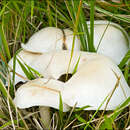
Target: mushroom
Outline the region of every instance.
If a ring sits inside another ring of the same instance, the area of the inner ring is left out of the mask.
[[[108,56],[117,64],[119,64],[129,49],[130,43],[129,37],[125,30],[119,25],[112,22],[100,20],[96,20],[95,22],[94,20],[94,44],[95,48],[97,51],[97,53],[102,54],[106,56]],[[87,21],[88,26],[90,29],[90,21]]]
[[[110,94],[114,88],[117,82],[117,78],[116,75],[121,78],[120,79],[120,83],[116,89],[107,107],[107,110],[113,110],[114,108],[125,100],[125,98],[130,96],[130,89],[127,84],[122,73],[116,64],[115,64],[108,58],[102,55],[101,55],[94,53],[89,53],[80,51],[76,52],[76,50],[73,55],[73,56],[69,71],[68,73],[71,75],[77,62],[80,56],[80,60],[78,66],[77,71],[65,84],[64,90],[62,91],[63,101],[70,106],[73,106],[77,101],[77,107],[82,107],[86,105],[88,105],[93,106],[89,109],[94,110],[96,110],[105,98],[106,96],[110,95]],[[39,57],[33,65],[33,67],[46,77],[49,78],[57,80],[63,75],[66,74],[71,52],[69,51],[58,51],[60,52],[55,52],[47,53],[43,55],[39,56]],[[101,109],[102,111],[105,107],[106,106],[102,105]],[[52,56],[53,54],[53,58],[51,58]]]
[[[43,122],[45,126],[45,128],[50,128],[50,114],[49,107],[50,107],[54,108],[59,109],[59,103],[60,105],[59,99],[60,101],[60,96],[59,96],[64,87],[64,83],[60,81],[55,80],[51,79],[39,78],[38,79],[32,80],[26,83],[19,88],[18,89],[15,96],[14,101],[15,105],[20,108],[23,109],[28,108],[34,106],[43,106],[41,107],[40,108],[40,113],[41,111],[43,112],[39,114],[41,114]],[[65,112],[69,110],[69,106],[63,103],[63,112]]]
[[[28,65],[37,59],[40,55],[41,54],[31,53],[24,50],[22,50],[17,54],[16,58],[18,58],[19,59],[21,63],[25,63],[24,62]],[[15,73],[16,71],[15,80],[15,84],[16,84],[21,81],[23,82],[27,80],[27,79],[23,71],[22,70],[22,69],[17,60],[16,59],[16,64]],[[10,74],[12,79],[13,75],[12,71],[13,69],[13,58],[9,61],[8,66],[9,64],[9,69],[11,73]]]
[[[43,53],[55,50],[63,50],[61,49],[66,50],[71,50],[73,41],[73,32],[71,30],[67,29],[61,29],[54,27],[47,27],[45,28],[44,28],[32,35],[32,36],[29,40],[25,46],[25,44],[21,44],[22,48],[27,51],[32,52]],[[80,50],[80,41],[76,36],[74,50]]]

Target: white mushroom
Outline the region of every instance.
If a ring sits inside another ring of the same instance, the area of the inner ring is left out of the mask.
[[[84,107],[82,106],[88,105],[93,106],[89,109],[94,110],[98,109],[99,105],[102,103],[106,96],[110,95],[116,84],[117,80],[117,79],[114,73],[116,73],[120,79],[120,83],[118,87],[116,89],[107,107],[107,110],[113,110],[114,108],[125,100],[125,98],[130,96],[130,89],[127,84],[120,69],[108,58],[104,56],[98,54],[92,53],[82,52],[78,51],[80,52],[74,52],[72,60],[69,71],[69,73],[72,73],[77,62],[79,57],[80,57],[80,59],[77,71],[65,84],[65,86],[64,90],[62,94],[64,102],[69,105],[72,106],[77,102],[77,107]],[[70,53],[72,52],[66,51],[58,51],[60,52],[55,52],[47,53],[43,55],[39,56],[39,57],[33,65],[33,67],[45,76],[45,77],[55,79],[59,79],[61,75],[66,74],[70,58]],[[105,104],[99,109],[103,110],[105,108]]]
[[[130,44],[129,36],[128,35],[124,29],[120,26],[119,25],[112,22],[109,23],[109,21],[97,20],[98,21],[94,21],[94,44],[95,48],[97,51],[97,53],[102,54],[106,56],[109,56],[114,61],[115,61],[116,64],[119,64],[127,52],[129,48]],[[89,29],[90,27],[90,22],[89,21],[87,22]]]
[[[38,58],[40,54],[32,53],[30,53],[26,51],[23,50],[19,52],[16,57],[19,59],[22,64],[24,62],[28,65],[34,61]],[[16,84],[21,81],[23,81],[23,82],[27,80],[27,79],[22,69],[17,60],[16,61],[16,66],[15,73],[16,71],[15,80],[15,84]],[[12,71],[13,69],[13,58],[9,61],[8,66],[9,64],[9,70]],[[13,72],[10,73],[12,79],[13,76]]]
[[[42,111],[42,113],[41,113],[43,121],[46,124],[45,127],[49,126],[50,122],[50,114],[49,107],[53,107],[54,108],[59,109],[60,100],[60,96],[59,96],[64,87],[64,83],[60,81],[49,79],[40,78],[38,79],[37,79],[30,81],[27,83],[23,85],[17,90],[16,95],[14,101],[15,105],[20,108],[22,109],[27,108],[34,106],[43,106],[40,108]],[[69,106],[63,103],[63,112],[65,112],[69,110]],[[44,113],[43,111],[44,108]]]
[[[45,28],[44,28],[32,35],[32,36],[29,40],[25,46],[25,44],[21,44],[22,48],[26,50],[31,52],[35,52],[40,53],[49,52],[53,50],[60,50],[64,49],[67,50],[67,49],[71,50],[73,41],[73,33],[72,31],[68,29],[64,29],[64,30],[54,27],[47,27]],[[76,37],[75,41],[75,45],[74,49],[76,50],[80,50],[80,42],[78,38]]]

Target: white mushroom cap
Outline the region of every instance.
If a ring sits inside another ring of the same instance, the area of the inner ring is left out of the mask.
[[[63,34],[61,30],[57,28],[53,27],[46,27],[33,35],[30,39],[26,45],[22,44],[22,47],[25,49],[18,53],[17,59],[18,58],[23,64],[23,61],[28,65],[37,59],[41,54],[38,54],[45,51],[45,52],[57,49],[61,49],[62,51],[63,43]],[[67,29],[65,29],[64,32],[66,36],[65,43],[64,42],[66,49],[70,49],[72,48],[73,36],[73,32],[71,30]],[[26,77],[20,66],[18,62],[16,60],[16,73],[20,74],[21,76]],[[74,50],[79,50],[80,48],[80,42],[78,38],[76,36]],[[16,75],[15,80],[15,84],[16,84],[20,81],[24,81],[26,80]],[[12,68],[13,70],[13,57],[8,63],[11,69]],[[49,39],[47,36],[47,35],[51,36]],[[12,74],[11,72],[11,76],[12,78]],[[21,58],[21,59],[19,58],[20,56]]]
[[[69,63],[71,54],[71,52],[67,50],[63,50],[65,51],[52,51],[54,52],[45,53],[39,56],[36,61],[29,65],[43,75],[44,77],[49,78],[58,79],[61,75],[66,73],[68,68]],[[78,62],[79,56],[80,58],[80,59],[78,67],[84,63],[90,60],[101,58],[105,57],[100,55],[99,55],[95,53],[89,53],[81,51],[74,51],[72,60],[70,66],[69,73],[72,73],[77,62]]]
[[[38,58],[40,54],[30,53],[26,51],[23,50],[19,52],[16,57],[20,60],[21,63],[23,63],[23,61],[28,65],[34,61]],[[26,80],[20,77],[21,76],[22,76],[26,78],[26,77],[23,71],[22,70],[22,69],[17,60],[16,61],[16,65],[15,72],[19,74],[20,75],[19,77],[16,73],[15,78],[15,84],[16,84],[21,81],[25,81]],[[9,66],[10,72],[12,68],[13,70],[13,57],[9,62],[8,64]],[[13,74],[11,71],[10,75],[11,73],[11,77],[12,79]]]
[[[120,83],[118,87],[117,87],[108,104],[106,110],[113,110],[130,96],[130,89],[127,84],[121,72],[118,68],[118,67],[111,63],[105,59],[94,59],[96,60],[91,60],[91,61],[82,65],[75,74],[75,75],[71,76],[73,77],[65,83],[65,88],[62,94],[64,101],[64,102],[70,106],[74,106],[77,103],[76,107],[82,107],[88,105],[93,106],[85,110],[97,110],[98,108],[103,102],[107,96],[108,96],[107,100],[105,102],[100,109],[100,110],[104,110],[106,105],[106,103],[112,92],[117,82],[117,78],[114,73],[114,72],[120,77],[121,75]]]
[[[64,45],[65,47],[67,47],[65,48],[71,50],[73,41],[73,33],[72,31],[68,29],[62,30],[58,28],[54,27],[46,27],[32,35],[32,36],[29,40],[25,46],[25,44],[21,44],[22,48],[28,51],[33,52],[41,53],[48,52],[54,50],[62,50]],[[76,36],[75,43],[75,48],[73,49],[77,50],[80,50],[80,42]],[[64,37],[65,34],[65,39]]]
[[[93,110],[98,109],[99,105],[102,103],[105,98],[114,88],[117,81],[117,79],[114,73],[114,72],[120,77],[121,77],[119,86],[114,93],[108,105],[107,110],[113,110],[114,108],[125,100],[125,94],[127,98],[128,97],[130,96],[130,89],[127,84],[120,69],[108,58],[102,55],[100,55],[95,53],[79,52],[81,51],[76,52],[76,50],[73,55],[72,61],[70,66],[69,73],[72,73],[77,62],[79,57],[80,57],[80,59],[78,69],[76,73],[65,83],[65,87],[62,93],[63,99],[64,102],[70,106],[73,106],[77,101],[77,107],[84,107],[82,106],[88,105],[93,106],[89,109]],[[39,57],[33,65],[33,67],[41,73],[46,77],[49,78],[58,79],[59,77],[67,72],[68,65],[70,58],[70,53],[72,52],[66,51],[58,51],[60,52],[55,52],[47,53],[43,55],[39,56]],[[104,104],[101,108],[101,110],[105,108]],[[123,89],[121,87],[122,85]]]
[[[117,24],[110,22],[110,24],[109,25],[109,21],[97,20],[98,21],[94,21],[94,44],[95,48],[97,51],[97,53],[102,54],[106,56],[108,56],[113,59],[113,62],[114,60],[116,64],[119,64],[127,52],[129,48],[130,44],[129,36],[128,35],[124,29],[120,26]],[[88,26],[90,26],[90,22],[87,22]],[[100,39],[101,40],[101,44],[100,41]],[[108,29],[107,27],[108,25]],[[105,30],[106,28],[106,32]],[[104,34],[104,36],[102,35]],[[103,38],[101,37],[103,36]],[[99,46],[99,48],[97,47]],[[102,41],[101,39],[102,38]],[[98,48],[98,51],[97,49]]]
[[[58,109],[59,109],[60,99],[60,94],[61,92],[64,88],[64,83],[56,80],[50,79],[51,80],[47,79],[40,78],[38,79],[37,79],[30,81],[27,83],[23,85],[17,90],[16,95],[14,101],[15,105],[20,108],[28,108],[34,106],[43,106],[52,107]],[[65,112],[69,110],[69,106],[63,103],[63,111]]]

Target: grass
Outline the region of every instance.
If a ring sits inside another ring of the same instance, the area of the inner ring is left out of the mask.
[[[11,82],[9,69],[7,62],[14,56],[13,79],[15,78],[15,64],[17,59],[15,55],[17,51],[20,47],[20,43],[26,43],[32,34],[38,30],[47,26],[53,26],[61,28],[71,28],[74,32],[74,39],[76,34],[79,36],[81,43],[81,50],[86,51],[94,52],[96,51],[93,45],[94,31],[93,32],[94,24],[94,19],[98,19],[109,20],[114,22],[122,26],[127,32],[130,35],[129,31],[130,27],[129,22],[130,24],[130,2],[126,0],[116,3],[111,1],[91,0],[82,0],[58,1],[47,0],[43,2],[42,0],[19,0],[12,0],[8,1],[6,0],[2,0],[0,3],[0,129],[36,129],[43,128],[43,123],[41,118],[39,114],[39,109],[35,107],[25,110],[21,110],[16,108],[12,101],[14,94],[15,89],[14,82],[10,83]],[[130,111],[128,106],[130,102],[130,98],[126,99],[126,100],[123,104],[113,111],[83,111],[83,108],[76,109],[75,106],[68,113],[63,113],[62,100],[60,96],[60,112],[54,109],[51,109],[51,112],[53,128],[62,129],[76,129],[80,130],[85,129],[97,129],[95,128],[104,129],[125,129],[130,125],[129,120]],[[130,57],[130,50],[128,52],[119,65],[119,66],[123,73],[128,84],[130,85],[130,62],[127,61]],[[37,76],[41,76],[40,74],[31,68],[24,64],[24,65],[18,61],[23,69],[26,75],[30,79],[36,78],[33,76],[34,72]],[[86,20],[90,20],[90,34],[86,23]],[[78,58],[77,63],[75,67],[74,74],[78,65]],[[71,59],[73,55],[73,47],[71,53]],[[6,86],[5,82],[8,82],[8,86]],[[74,47],[74,41],[73,44]]]

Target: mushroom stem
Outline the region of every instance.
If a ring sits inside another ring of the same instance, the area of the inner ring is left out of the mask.
[[[51,117],[50,114],[50,108],[48,107],[43,107],[43,106],[39,108],[40,110],[41,119],[42,119],[44,126],[44,128],[48,128],[49,130],[50,126]]]

